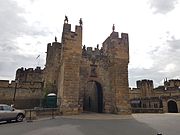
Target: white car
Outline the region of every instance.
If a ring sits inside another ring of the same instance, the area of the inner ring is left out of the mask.
[[[0,121],[4,121],[11,122],[11,120],[16,120],[18,122],[22,122],[25,116],[25,111],[23,110],[18,110],[8,105],[4,104],[0,104]]]

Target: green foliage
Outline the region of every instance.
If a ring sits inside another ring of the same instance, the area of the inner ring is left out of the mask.
[[[52,83],[48,82],[47,84],[43,89],[43,97],[47,97],[48,94],[52,92],[54,93],[54,91],[56,88],[56,86]]]

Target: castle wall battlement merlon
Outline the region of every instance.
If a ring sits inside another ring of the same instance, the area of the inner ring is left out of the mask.
[[[82,34],[82,26],[80,26],[76,25],[75,28],[75,33],[80,34]]]
[[[64,23],[63,27],[63,31],[64,33],[68,33],[71,32],[71,24]]]
[[[127,33],[121,33],[121,39],[126,42],[129,43],[129,37]]]
[[[47,50],[53,46],[51,45],[53,44],[49,43],[47,45]]]

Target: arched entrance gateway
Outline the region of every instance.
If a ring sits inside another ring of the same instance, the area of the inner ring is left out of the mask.
[[[171,113],[178,113],[177,103],[173,100],[169,100],[168,103],[168,112]]]
[[[96,81],[89,81],[89,83],[88,81],[85,89],[84,92],[84,97],[83,110],[86,111],[95,112],[102,113],[103,111],[103,92],[102,87],[100,83]]]

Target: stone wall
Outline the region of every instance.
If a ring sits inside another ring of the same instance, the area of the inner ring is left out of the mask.
[[[86,90],[90,91],[88,87],[90,87],[88,82],[97,82],[101,84],[103,92],[103,112],[110,113],[130,113],[130,108],[128,100],[129,100],[128,89],[128,73],[127,68],[128,70],[129,54],[128,35],[126,34],[122,34],[120,39],[117,32],[112,32],[110,36],[107,38],[103,44],[103,48],[99,49],[99,44],[94,50],[90,47],[87,47],[83,46],[82,52],[82,56],[80,69],[81,83],[80,81],[81,87],[81,89],[80,94],[82,98],[80,101],[84,102],[83,101],[83,93],[86,93]],[[89,95],[92,95],[93,91],[92,93]],[[94,87],[93,84],[92,87]]]
[[[28,82],[20,83],[15,84],[15,81],[12,81],[10,84],[8,80],[0,80],[0,103],[11,104],[15,104],[15,107],[20,108],[32,108],[36,106],[39,106],[40,102],[41,97],[42,99],[43,88],[43,84],[40,82]],[[13,101],[14,100],[16,101]]]

